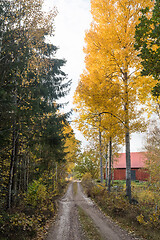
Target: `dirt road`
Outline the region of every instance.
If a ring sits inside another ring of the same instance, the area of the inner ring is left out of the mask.
[[[77,207],[78,205],[90,216],[97,227],[101,233],[102,239],[107,240],[130,240],[137,239],[128,235],[126,231],[122,230],[118,225],[114,223],[100,211],[98,207],[83,193],[82,188],[79,182],[77,182],[77,193],[74,197],[73,190],[73,183],[70,184],[67,191],[65,195],[60,202],[59,213],[56,220],[54,225],[50,229],[49,233],[46,240],[86,240],[81,227],[79,220]]]

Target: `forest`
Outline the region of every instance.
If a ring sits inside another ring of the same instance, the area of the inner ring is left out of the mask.
[[[2,0],[0,4],[0,12],[1,14],[0,27],[0,132],[0,215],[1,233],[11,238],[15,239],[15,235],[18,230],[20,234],[16,239],[21,239],[21,231],[32,236],[38,231],[49,217],[55,214],[54,200],[62,191],[65,186],[65,179],[68,166],[68,161],[74,158],[79,145],[79,141],[75,139],[73,131],[68,120],[70,113],[61,113],[60,109],[62,105],[57,103],[57,100],[69,93],[71,83],[66,74],[62,69],[66,62],[64,59],[57,59],[55,56],[58,48],[48,41],[47,37],[54,35],[54,20],[57,14],[56,8],[47,13],[43,12],[42,7],[43,1],[34,1],[30,0],[26,1],[8,1]],[[72,146],[72,153],[69,155],[69,147]]]
[[[103,208],[104,204],[104,198],[108,199],[108,205],[113,201],[104,192],[104,187],[109,193],[114,194],[115,184],[119,190],[125,187],[125,196],[127,203],[122,202],[123,197],[119,195],[119,210],[121,204],[126,208],[135,201],[141,202],[148,194],[147,203],[144,208],[152,207],[151,212],[145,212],[135,216],[136,221],[149,229],[154,226],[159,231],[160,206],[158,197],[160,182],[160,93],[160,0],[91,0],[91,7],[92,21],[90,25],[90,29],[86,31],[84,52],[85,56],[85,67],[80,77],[74,96],[75,119],[71,121],[71,112],[63,113],[64,104],[59,103],[61,99],[69,94],[72,82],[63,70],[67,60],[56,58],[58,47],[49,41],[50,36],[54,36],[54,21],[58,13],[56,7],[48,12],[43,11],[43,0],[0,0],[0,145],[0,239],[23,239],[31,239],[44,231],[48,220],[55,216],[57,209],[57,202],[68,186],[68,175],[76,179],[81,179],[89,195]],[[147,159],[145,167],[149,171],[150,177],[145,184],[137,187],[136,183],[131,181],[131,166],[130,135],[135,132],[146,133],[145,151]],[[120,145],[125,145],[126,161],[126,183],[114,182],[113,175],[113,158],[118,155]],[[81,142],[76,139],[73,126],[81,132],[89,143],[85,149],[81,149]],[[90,185],[91,179],[96,182],[96,187]],[[137,192],[143,190],[142,199]],[[145,192],[148,187],[149,193]]]

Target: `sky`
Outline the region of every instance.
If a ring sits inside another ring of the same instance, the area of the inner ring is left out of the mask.
[[[63,58],[67,60],[66,66],[63,70],[68,74],[68,78],[72,80],[72,86],[71,91],[67,99],[69,102],[68,109],[73,108],[72,103],[73,95],[78,83],[79,76],[83,72],[84,66],[84,57],[83,48],[85,44],[84,42],[85,32],[89,28],[91,20],[90,7],[90,0],[45,0],[47,4],[51,9],[54,5],[57,7],[58,13],[55,19],[55,35],[52,41],[59,49],[57,53],[58,58]]]
[[[54,6],[57,6],[58,13],[55,19],[55,36],[50,41],[59,48],[57,53],[57,57],[62,59],[66,59],[67,61],[65,68],[63,69],[68,76],[68,79],[72,79],[72,85],[70,93],[65,99],[60,101],[69,102],[68,106],[66,109],[67,111],[73,107],[73,95],[76,88],[78,84],[78,81],[83,70],[85,66],[84,61],[85,56],[83,52],[83,48],[85,45],[84,39],[85,35],[85,31],[89,29],[90,25],[92,19],[90,11],[90,0],[45,0],[46,8],[50,9]],[[142,134],[133,134],[131,140],[131,151],[133,152],[144,151],[143,147],[145,139],[145,135],[141,133]],[[87,144],[81,133],[74,129],[77,139],[81,140],[83,148]],[[121,150],[121,152],[125,152],[124,146]]]

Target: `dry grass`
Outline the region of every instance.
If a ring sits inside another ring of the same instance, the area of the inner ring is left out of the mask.
[[[105,187],[93,184],[85,182],[84,187],[88,196],[92,198],[100,207],[104,212],[105,214],[110,216],[114,220],[120,223],[120,225],[129,231],[134,233],[138,236],[143,237],[148,240],[160,240],[160,213],[159,209],[156,210],[154,206],[148,202],[141,202],[133,204],[129,204],[128,200],[125,197],[125,192],[121,191],[122,192],[114,192],[108,193]]]
[[[78,207],[79,216],[82,227],[86,237],[88,238],[86,239],[93,240],[103,240],[103,239],[100,234],[98,230],[92,220],[81,207]]]

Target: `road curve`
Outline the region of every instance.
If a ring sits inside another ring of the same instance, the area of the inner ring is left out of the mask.
[[[74,197],[73,192],[73,183],[70,184],[66,193],[60,201],[59,206],[59,212],[54,225],[50,229],[48,234],[46,240],[86,240],[80,225],[77,208],[77,204],[90,216],[101,234],[103,240],[133,240],[138,239],[131,236],[125,231],[121,229],[118,225],[113,222],[100,211],[98,207],[94,204],[92,200],[90,199],[83,193],[82,188],[79,182],[77,182],[78,186],[77,187],[77,193]]]

